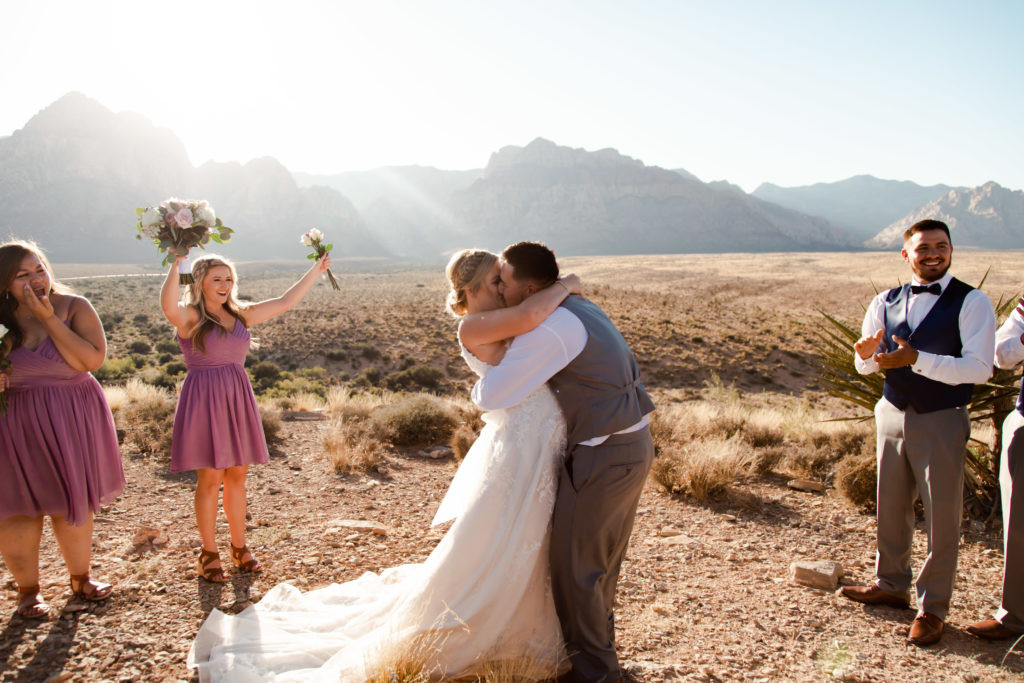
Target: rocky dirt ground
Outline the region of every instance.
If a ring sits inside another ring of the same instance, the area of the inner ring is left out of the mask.
[[[790,562],[797,558],[838,560],[852,583],[871,578],[875,522],[835,495],[790,490],[781,474],[741,485],[741,496],[710,506],[695,505],[668,494],[651,481],[644,494],[619,590],[618,645],[622,657],[639,680],[820,680],[830,678],[853,681],[940,680],[1015,680],[1024,672],[1024,657],[1004,644],[985,644],[963,632],[963,626],[988,614],[998,601],[1001,566],[1000,538],[976,524],[965,531],[949,628],[940,644],[924,650],[906,643],[904,633],[914,613],[885,608],[865,609],[825,591],[790,584],[786,576]],[[50,619],[32,623],[9,615],[0,636],[0,681],[186,681],[192,677],[184,662],[192,638],[209,610],[239,611],[279,581],[310,589],[396,564],[422,560],[444,532],[427,526],[458,464],[450,456],[434,459],[413,452],[391,458],[381,476],[340,476],[328,470],[320,443],[327,422],[314,419],[287,420],[269,465],[250,472],[251,545],[267,570],[257,578],[232,572],[228,585],[209,584],[195,577],[196,539],[191,516],[192,479],[167,473],[166,463],[142,456],[126,455],[128,485],[123,495],[97,517],[94,575],[116,584],[116,595],[102,604],[81,604],[72,599],[53,537],[44,538],[43,589],[54,610]],[[367,520],[387,527],[384,535],[331,524],[340,519]],[[0,610],[12,615],[16,593],[8,575],[0,575],[4,590]],[[924,535],[919,530],[914,559],[918,567],[924,552]],[[222,524],[223,554],[226,560],[227,532]]]

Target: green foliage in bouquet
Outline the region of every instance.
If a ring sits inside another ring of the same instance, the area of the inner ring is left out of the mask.
[[[974,386],[969,410],[972,421],[991,420],[996,435],[993,444],[987,445],[972,439],[968,446],[965,464],[965,505],[979,517],[990,516],[994,511],[998,493],[998,462],[1001,446],[1002,423],[1008,413],[1014,409],[1015,398],[1019,390],[1019,378],[1014,371],[996,368],[989,381]],[[849,325],[822,311],[825,324],[818,331],[820,356],[815,362],[819,372],[819,377],[829,394],[862,408],[867,412],[844,419],[853,420],[867,420],[872,418],[875,404],[882,396],[884,376],[881,372],[864,375],[858,374],[854,361],[854,344],[860,337],[860,326]],[[997,319],[1001,322],[1012,312],[1020,295],[1002,296],[995,305]],[[977,289],[982,288],[989,272],[986,273]]]

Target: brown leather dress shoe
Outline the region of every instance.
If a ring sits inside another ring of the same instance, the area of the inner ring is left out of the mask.
[[[924,646],[933,644],[939,641],[941,636],[944,624],[942,620],[936,616],[930,613],[925,612],[918,615],[915,619],[909,630],[908,637],[911,642],[919,646]]]
[[[909,609],[909,601],[905,598],[881,589],[875,582],[866,586],[844,586],[839,590],[839,594],[854,601],[870,605],[883,605],[901,609]]]
[[[984,639],[993,641],[1004,640],[1019,637],[1021,634],[1008,628],[994,618],[990,618],[967,626],[965,630],[971,634]]]

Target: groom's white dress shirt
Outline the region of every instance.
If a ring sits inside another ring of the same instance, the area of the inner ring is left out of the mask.
[[[559,307],[535,329],[516,337],[507,350],[503,359],[498,366],[493,367],[473,387],[471,397],[475,404],[485,410],[496,410],[510,407],[517,404],[543,385],[581,353],[586,345],[588,337],[585,327],[578,317],[563,307]],[[639,430],[647,426],[650,418],[646,415],[637,423],[615,434],[623,434]],[[611,434],[586,440],[580,445],[595,446],[605,441]]]
[[[986,295],[976,288],[966,295],[959,314],[959,327],[962,347],[961,358],[919,351],[917,360],[911,367],[912,371],[929,379],[951,385],[983,383],[991,377],[993,364],[992,351],[996,325],[993,308]],[[907,300],[906,320],[911,330],[916,330],[938,300],[940,295],[924,292],[917,294],[909,293]],[[884,329],[884,317],[886,290],[875,297],[870,304],[862,324],[862,337],[872,336],[880,329]],[[863,360],[858,353],[854,352],[855,367],[860,374],[870,374],[880,369],[873,355]],[[944,293],[953,276],[949,272],[938,281]],[[922,284],[913,278],[912,285]]]

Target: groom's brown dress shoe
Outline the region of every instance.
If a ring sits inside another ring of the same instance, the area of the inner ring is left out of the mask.
[[[870,605],[882,605],[902,609],[909,609],[909,603],[907,599],[879,588],[875,582],[866,586],[844,586],[839,590],[839,594],[854,601]]]
[[[909,630],[908,637],[913,644],[920,646],[925,646],[933,644],[939,641],[943,630],[943,621],[938,617],[930,613],[925,612],[918,615],[915,619]]]
[[[965,630],[971,634],[984,639],[993,641],[1006,640],[1018,637],[1023,634],[1013,631],[994,618],[990,618],[967,626]]]

